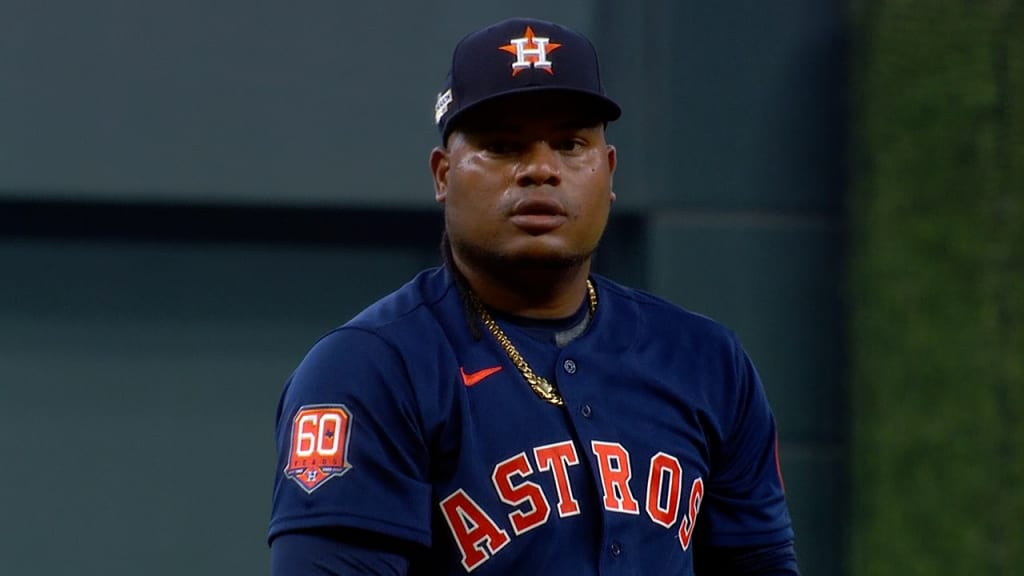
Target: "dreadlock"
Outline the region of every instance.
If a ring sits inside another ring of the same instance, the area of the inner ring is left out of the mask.
[[[455,264],[450,239],[445,229],[442,235],[440,249],[443,263],[447,268],[453,279],[463,305],[467,325],[474,340],[479,341],[483,338],[480,326],[481,320],[475,303],[477,300],[470,287],[468,281]]]

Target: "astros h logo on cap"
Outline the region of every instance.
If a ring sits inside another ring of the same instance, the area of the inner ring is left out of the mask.
[[[559,48],[562,44],[552,43],[549,38],[537,37],[531,27],[527,26],[523,37],[510,40],[510,44],[499,47],[499,49],[516,55],[516,59],[512,64],[512,76],[517,75],[525,69],[532,68],[541,69],[552,75],[552,63],[547,59],[547,55]]]

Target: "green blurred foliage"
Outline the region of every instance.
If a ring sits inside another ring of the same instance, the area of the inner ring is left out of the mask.
[[[851,255],[848,282],[850,302],[853,507],[850,548],[852,573],[859,576],[960,574],[1019,575],[1024,564],[1024,3],[1017,1],[918,0],[874,1],[854,5],[853,121],[854,151],[849,215]]]

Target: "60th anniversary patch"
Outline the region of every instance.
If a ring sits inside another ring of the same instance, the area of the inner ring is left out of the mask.
[[[344,405],[336,404],[302,406],[297,412],[292,422],[290,455],[284,473],[302,487],[307,493],[311,493],[330,479],[343,474],[352,467],[347,460],[347,453],[350,436],[352,416]]]

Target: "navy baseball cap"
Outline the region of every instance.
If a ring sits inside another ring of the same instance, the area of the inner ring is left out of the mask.
[[[560,92],[580,97],[581,102],[591,105],[597,119],[605,122],[619,119],[621,108],[606,95],[601,80],[598,56],[593,44],[583,35],[566,27],[551,22],[525,18],[511,18],[465,36],[455,47],[446,83],[438,95],[435,107],[435,121],[445,142],[458,119],[468,111],[486,102],[527,92]]]

